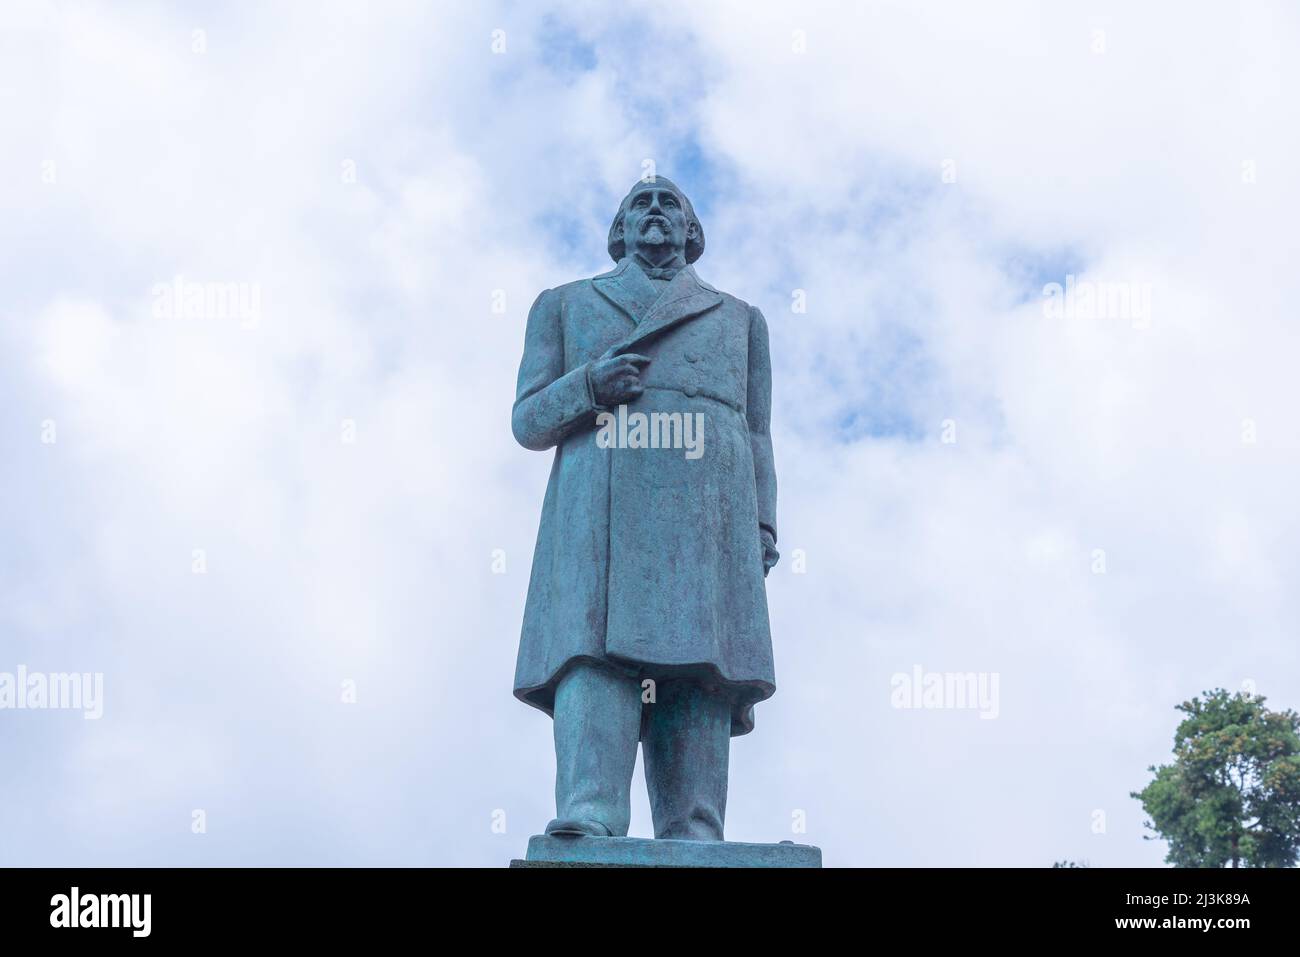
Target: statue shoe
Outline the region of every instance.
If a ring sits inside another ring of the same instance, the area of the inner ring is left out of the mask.
[[[585,836],[608,837],[612,836],[612,831],[605,825],[598,821],[584,820],[565,820],[557,819],[552,821],[545,827],[545,834],[555,836]]]

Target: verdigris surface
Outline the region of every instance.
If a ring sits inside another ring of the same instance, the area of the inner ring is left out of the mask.
[[[823,864],[820,848],[786,841],[776,844],[758,844],[733,842],[707,843],[685,840],[641,840],[625,837],[598,838],[582,841],[550,836],[534,836],[529,842],[526,859],[511,862],[512,867],[551,867],[598,866],[653,868],[820,868]]]
[[[685,194],[664,177],[639,180],[620,205],[607,238],[613,270],[542,292],[529,313],[512,422],[515,437],[528,450],[555,450],[532,566],[514,686],[516,697],[554,716],[557,816],[546,829],[549,835],[626,836],[630,817],[630,786],[638,741],[642,744],[656,838],[722,841],[730,737],[752,730],[754,705],[776,690],[764,578],[776,561],[776,481],[770,435],[771,381],[766,322],[758,309],[703,282],[691,266],[705,250],[704,232]]]

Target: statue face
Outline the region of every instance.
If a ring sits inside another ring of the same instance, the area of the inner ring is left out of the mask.
[[[670,252],[683,253],[688,239],[695,227],[687,217],[681,197],[673,190],[646,183],[631,195],[625,207],[623,223],[623,236],[628,250],[637,249],[657,259]]]

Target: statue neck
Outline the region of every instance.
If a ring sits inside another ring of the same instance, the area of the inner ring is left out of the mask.
[[[670,247],[652,247],[647,249],[638,248],[633,250],[632,257],[636,263],[644,268],[666,268],[679,269],[686,266],[683,250]]]

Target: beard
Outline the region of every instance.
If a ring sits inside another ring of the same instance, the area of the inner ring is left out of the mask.
[[[648,245],[660,245],[668,241],[668,233],[671,227],[664,221],[652,218],[641,225],[642,241]]]

